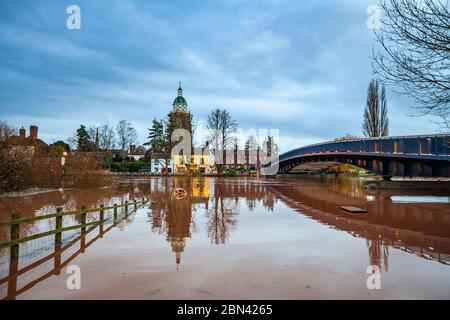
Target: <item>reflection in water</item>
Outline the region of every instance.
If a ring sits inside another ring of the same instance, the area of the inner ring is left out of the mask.
[[[436,260],[445,264],[450,264],[450,206],[446,203],[396,203],[391,200],[392,193],[410,194],[421,197],[428,197],[442,194],[442,191],[429,191],[395,190],[365,191],[360,180],[352,178],[340,178],[338,179],[325,179],[321,181],[317,179],[287,179],[284,187],[271,187],[272,191],[285,201],[290,207],[297,208],[300,212],[336,229],[347,231],[355,236],[366,238],[370,262],[388,270],[389,246],[408,252],[414,253],[425,259]],[[339,209],[343,205],[353,205],[368,210],[367,214],[355,215],[344,212]],[[368,201],[367,199],[368,193],[371,193]]]
[[[186,239],[191,237],[191,233],[196,231],[196,225],[194,217],[195,212],[200,211],[208,218],[206,228],[208,236],[212,244],[225,244],[232,230],[237,226],[240,200],[244,198],[249,210],[252,211],[255,207],[257,202],[261,202],[267,211],[272,211],[276,200],[275,195],[267,190],[265,184],[250,179],[236,180],[225,180],[205,178],[197,178],[175,177],[171,179],[152,180],[150,184],[151,198],[149,215],[152,231],[166,235],[167,240],[171,243],[172,249],[176,254],[176,262],[179,266],[181,259],[181,254],[184,250]],[[188,194],[184,199],[176,199],[175,188],[184,188]]]
[[[191,232],[196,232],[195,213],[199,212],[207,217],[207,234],[212,244],[225,244],[238,224],[239,214],[242,204],[246,204],[247,210],[253,211],[259,202],[269,212],[273,211],[278,198],[283,200],[302,214],[310,215],[315,219],[323,223],[366,239],[370,263],[388,271],[389,257],[389,245],[407,251],[412,251],[427,259],[434,259],[448,264],[450,251],[450,235],[449,206],[437,207],[431,204],[423,204],[419,207],[405,203],[401,204],[391,202],[389,191],[375,192],[368,196],[360,180],[342,178],[322,181],[316,180],[289,180],[284,183],[274,180],[233,179],[175,178],[154,182],[152,186],[152,198],[149,215],[153,231],[166,235],[176,255],[176,264],[180,263],[187,239],[191,237]],[[345,215],[340,210],[340,206],[352,204],[368,209],[368,215],[358,216]],[[175,200],[173,190],[178,187],[188,190],[188,196],[181,200]]]
[[[112,188],[84,190],[68,190],[18,198],[6,197],[0,198],[0,220],[9,220],[9,213],[21,213],[24,217],[53,213],[57,206],[68,210],[78,210],[82,206],[95,207],[101,204],[109,205],[135,198],[148,197],[148,223],[152,231],[163,236],[170,245],[177,270],[182,261],[182,255],[185,251],[188,239],[195,233],[209,238],[211,245],[227,244],[239,228],[239,222],[252,223],[258,228],[270,228],[265,223],[276,223],[275,219],[285,213],[287,204],[289,212],[297,212],[333,229],[344,231],[356,237],[365,239],[369,264],[377,265],[385,271],[389,271],[389,256],[393,248],[416,254],[424,259],[435,260],[445,264],[450,264],[450,205],[446,203],[396,203],[391,200],[393,195],[421,197],[426,196],[443,196],[439,191],[429,195],[416,191],[366,191],[358,179],[296,179],[208,178],[173,177],[169,178],[154,178],[138,184],[127,184]],[[8,263],[9,252],[3,249],[0,253],[0,278],[11,283],[13,288],[17,277],[16,271],[22,268],[32,269],[35,262],[44,259],[49,250],[54,252],[50,259],[56,259],[60,249],[37,242],[27,250],[20,250],[29,254],[20,256],[20,266]],[[50,229],[55,225],[39,223],[23,225],[21,236]],[[340,205],[353,205],[369,210],[366,215],[353,215],[340,211]],[[89,242],[76,234],[63,240],[62,248],[79,240],[82,253]],[[0,228],[0,242],[8,242],[10,234],[8,228]],[[184,188],[188,196],[177,200],[175,188]],[[117,225],[118,229],[122,229],[128,224],[135,223],[131,216]],[[58,261],[59,267],[48,272],[48,277],[64,266],[64,262]],[[267,220],[261,219],[261,212],[274,218]],[[67,220],[67,225],[79,223],[76,216],[73,221]],[[9,267],[9,276],[4,278],[4,273]]]
[[[208,235],[212,243],[217,244],[224,244],[228,238],[231,228],[237,225],[238,203],[238,198],[231,195],[225,197],[226,193],[224,190],[225,186],[222,184],[217,184],[214,189],[213,195],[211,199],[212,202],[211,207],[207,212],[208,218],[209,216],[207,231],[208,229]]]
[[[17,296],[30,289],[37,284],[54,275],[61,275],[61,270],[67,266],[80,254],[85,252],[93,243],[102,238],[107,233],[116,226],[123,227],[124,223],[129,222],[132,215],[129,215],[128,210],[122,210],[122,214],[119,216],[110,217],[109,222],[102,222],[94,225],[88,228],[80,228],[77,236],[63,245],[61,238],[55,235],[54,242],[53,252],[49,253],[45,256],[37,259],[32,263],[20,268],[20,264],[24,259],[18,254],[11,254],[12,259],[9,262],[9,272],[7,277],[0,278],[0,285],[7,285],[6,296],[1,297],[6,300],[15,300]],[[19,277],[28,275],[29,272],[38,269],[50,269],[42,275],[28,282],[18,289],[18,283]],[[79,242],[80,247],[66,259],[63,258],[63,253],[67,252],[75,247],[73,246]],[[98,228],[98,233],[92,235],[92,239],[86,240]],[[53,265],[47,263],[53,260]],[[108,227],[105,229],[105,224]]]
[[[380,269],[380,270],[385,269],[383,270],[388,271],[389,260],[389,247],[384,241],[380,240],[366,240],[366,243],[368,248],[370,260],[370,265],[375,265],[381,268]]]

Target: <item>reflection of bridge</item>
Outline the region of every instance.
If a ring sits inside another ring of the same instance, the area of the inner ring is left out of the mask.
[[[287,185],[283,187],[269,187],[269,189],[289,207],[331,228],[347,232],[356,237],[363,238],[370,241],[376,241],[419,256],[428,260],[433,260],[446,265],[450,265],[450,239],[447,235],[448,223],[445,213],[433,212],[421,212],[419,220],[411,219],[414,215],[408,215],[408,224],[403,223],[396,215],[405,213],[402,208],[391,207],[385,212],[376,212],[382,208],[375,204],[370,206],[369,214],[360,216],[342,213],[337,206],[323,200],[312,198]],[[443,234],[430,229],[434,225],[442,225]]]
[[[394,137],[369,138],[354,140],[322,143],[296,149],[280,155],[278,162],[272,165],[279,165],[278,173],[287,173],[292,169],[299,165],[310,162],[330,161],[351,164],[377,173],[388,178],[394,176],[450,177],[450,134],[437,135]]]

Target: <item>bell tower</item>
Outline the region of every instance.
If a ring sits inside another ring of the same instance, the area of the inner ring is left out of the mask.
[[[173,111],[176,112],[188,112],[187,107],[188,105],[186,100],[183,96],[183,90],[181,84],[181,82],[179,82],[179,87],[177,92],[177,96],[174,101],[173,104]]]

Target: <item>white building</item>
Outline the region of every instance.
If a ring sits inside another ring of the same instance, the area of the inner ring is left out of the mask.
[[[131,145],[130,148],[130,152],[129,150],[128,156],[130,159],[132,158],[137,161],[145,157],[146,151],[147,151],[144,146],[140,146],[136,147],[135,145]]]
[[[150,168],[150,172],[154,174],[162,174],[163,172],[168,173],[166,172],[172,173],[173,171],[173,162],[171,158],[167,159],[167,168],[166,165],[166,159],[162,156],[164,155],[152,153],[151,155]]]

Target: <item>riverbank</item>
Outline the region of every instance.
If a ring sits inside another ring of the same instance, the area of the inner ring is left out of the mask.
[[[50,188],[39,188],[33,187],[35,188],[24,189],[26,190],[8,192],[0,193],[0,197],[20,197],[36,195],[45,193],[52,192],[59,190],[60,189]]]

